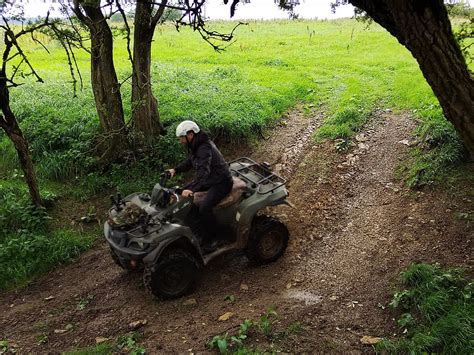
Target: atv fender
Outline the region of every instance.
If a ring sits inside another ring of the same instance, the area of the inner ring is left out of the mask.
[[[281,201],[280,201],[276,204],[274,205],[278,205],[283,204],[289,206],[287,207],[295,208],[295,205],[288,200],[289,199],[285,199]]]
[[[156,248],[145,257],[143,258],[143,262],[147,265],[152,265],[156,263],[164,250],[170,246],[174,245],[178,248],[183,248],[194,254],[197,259],[202,264],[204,263],[200,249],[199,243],[189,228],[184,226],[174,225],[174,231],[157,245]]]

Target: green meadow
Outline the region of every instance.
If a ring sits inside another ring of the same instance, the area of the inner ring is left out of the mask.
[[[174,25],[164,23],[155,33],[153,48],[153,88],[160,105],[161,118],[169,132],[143,155],[109,167],[105,171],[99,168],[92,152],[99,132],[99,126],[91,90],[89,55],[85,52],[75,51],[83,82],[75,97],[65,54],[58,43],[52,42],[43,36],[37,36],[49,49],[49,53],[29,38],[20,43],[45,83],[35,83],[27,76],[18,80],[25,84],[11,89],[11,105],[29,142],[43,196],[53,204],[59,197],[86,203],[90,197],[118,190],[125,194],[139,190],[149,191],[159,172],[182,158],[184,152],[178,145],[173,133],[175,124],[182,119],[194,119],[215,136],[234,143],[258,139],[258,132],[298,105],[309,115],[318,110],[325,111],[326,123],[315,133],[314,140],[337,139],[349,142],[351,136],[360,129],[376,110],[409,111],[421,124],[417,134],[434,142],[429,150],[414,149],[413,159],[401,168],[401,176],[411,185],[430,182],[448,172],[462,157],[462,148],[452,126],[445,121],[438,103],[409,52],[381,27],[351,20],[325,21],[251,21],[235,30],[235,39],[223,52],[217,53],[194,32],[187,28],[176,31]],[[80,242],[72,237],[69,246],[63,243],[72,232],[50,225],[47,212],[22,207],[28,204],[27,191],[19,170],[15,151],[7,138],[0,131],[0,231],[0,268],[11,271],[0,279],[0,289],[23,282],[46,267],[71,258],[91,243],[90,235],[84,235]],[[116,68],[120,78],[126,119],[130,117],[130,68],[124,35],[117,29],[115,43]],[[211,29],[227,32],[235,26],[234,22],[210,22]],[[42,265],[23,263],[34,255],[51,255]],[[53,254],[55,242],[65,247]],[[28,220],[36,221],[36,225],[23,224]],[[47,234],[52,242],[44,243]]]

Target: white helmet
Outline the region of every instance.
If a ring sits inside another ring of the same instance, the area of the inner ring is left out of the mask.
[[[189,120],[187,120],[182,122],[177,126],[176,131],[176,135],[177,137],[186,136],[186,135],[189,131],[193,131],[194,133],[198,133],[200,130],[199,126],[194,122]]]

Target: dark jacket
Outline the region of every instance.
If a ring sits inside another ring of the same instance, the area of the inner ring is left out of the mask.
[[[195,192],[208,190],[212,186],[231,179],[231,175],[229,167],[219,150],[206,133],[201,131],[195,135],[188,147],[189,155],[187,159],[175,168],[176,173],[181,173],[189,170],[193,167],[196,172],[195,179],[189,184],[185,188]]]

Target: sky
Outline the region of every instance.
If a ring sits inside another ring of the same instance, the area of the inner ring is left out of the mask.
[[[338,7],[334,15],[329,4],[335,0],[300,0],[300,5],[296,6],[295,12],[301,18],[333,19],[343,17],[351,17],[354,13],[352,5],[346,5]],[[281,10],[275,5],[274,0],[251,0],[250,4],[245,4],[241,3],[237,6],[237,10],[233,19],[237,20],[248,19],[266,19],[289,18],[288,12]],[[45,16],[48,10],[52,8],[52,14],[55,13],[54,9],[59,7],[58,1],[48,0],[16,0],[15,3],[23,6],[25,17],[30,18],[35,18],[39,16]],[[204,15],[211,20],[230,20],[230,5],[224,5],[222,0],[208,0],[208,4]]]
[[[330,19],[342,17],[350,17],[354,15],[353,7],[349,5],[342,6],[337,9],[334,15],[329,4],[335,0],[300,0],[300,5],[296,6],[295,13],[301,18],[307,18]],[[234,19],[238,20],[243,19],[263,19],[288,18],[288,13],[280,9],[275,5],[274,0],[254,0],[249,4],[238,4]],[[230,19],[229,5],[223,5],[222,0],[210,0],[205,15],[212,19]]]

